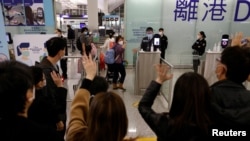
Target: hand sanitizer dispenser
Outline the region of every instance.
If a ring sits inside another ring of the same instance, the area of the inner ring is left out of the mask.
[[[152,52],[154,52],[154,48],[152,44],[150,50]]]
[[[215,52],[217,47],[216,43],[215,43],[213,48],[213,52]]]

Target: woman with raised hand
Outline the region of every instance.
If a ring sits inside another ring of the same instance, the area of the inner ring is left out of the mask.
[[[179,77],[174,87],[172,104],[168,113],[158,113],[153,110],[152,106],[156,97],[159,93],[161,87],[164,82],[172,78],[172,74],[168,73],[168,67],[164,65],[156,65],[156,70],[157,76],[155,80],[151,82],[141,100],[139,103],[139,111],[142,117],[145,121],[155,133],[157,135],[158,141],[165,141],[170,139],[179,140],[186,140],[184,141],[193,140],[203,140],[207,139],[206,136],[209,136],[210,132],[209,130],[211,123],[209,116],[210,108],[210,91],[209,86],[206,80],[202,76],[198,74],[193,72],[189,72],[185,73]]]
[[[70,119],[67,131],[66,140],[69,141],[123,141],[127,133],[128,125],[128,120],[126,111],[125,106],[123,101],[119,95],[113,92],[101,92],[95,95],[92,99],[89,105],[90,98],[90,94],[89,90],[94,79],[96,75],[96,71],[97,67],[95,62],[92,59],[90,54],[88,58],[85,54],[82,60],[83,65],[86,72],[86,76],[81,85],[79,90],[76,93],[73,101],[72,102],[70,114]]]

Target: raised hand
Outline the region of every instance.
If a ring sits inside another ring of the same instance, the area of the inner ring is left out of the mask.
[[[62,121],[58,121],[60,122],[56,123],[57,129],[57,131],[62,131],[64,128],[64,123]]]
[[[241,47],[245,44],[243,44],[241,42],[243,38],[243,33],[241,32],[236,32],[233,38],[232,37],[232,41],[231,45],[232,47],[237,46]]]
[[[161,84],[167,80],[168,80],[172,79],[173,75],[174,74],[169,73],[170,67],[166,65],[161,64],[157,64],[156,66],[155,64],[155,67],[157,74],[156,82]]]
[[[90,80],[93,80],[96,75],[97,69],[96,63],[97,62],[93,61],[91,54],[89,54],[88,58],[86,54],[84,54],[84,56],[82,58],[82,63],[86,73],[86,78]]]
[[[63,87],[63,83],[61,78],[59,74],[58,74],[54,71],[52,71],[51,74],[51,76],[53,80],[57,87]]]

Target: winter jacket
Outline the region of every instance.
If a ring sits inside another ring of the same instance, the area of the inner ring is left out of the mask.
[[[192,50],[193,48],[195,53],[196,51],[198,54],[193,53],[193,55],[197,55],[202,56],[204,54],[206,46],[206,40],[204,39],[199,40],[201,39],[196,40],[196,41],[192,46]]]
[[[215,122],[219,127],[224,128],[244,128],[244,130],[249,130],[250,128],[250,91],[245,88],[242,84],[238,84],[229,80],[223,80],[215,83],[211,86],[212,95],[211,99],[211,103],[213,115],[213,118]],[[250,137],[250,133],[249,131],[249,135]]]
[[[53,66],[53,64],[46,58],[48,57],[44,57],[40,64],[37,65],[42,68],[46,78],[46,86],[42,89],[45,89],[45,92],[48,98],[50,99],[51,103],[52,104],[53,104],[55,109],[57,109],[57,112],[55,113],[58,113],[56,119],[57,123],[59,121],[66,121],[66,105],[67,89],[62,87],[63,88],[58,89],[57,85],[54,82],[51,76],[51,72],[54,71],[59,74],[59,70],[58,66]],[[60,100],[61,98],[60,103],[58,103],[57,99],[59,98]]]

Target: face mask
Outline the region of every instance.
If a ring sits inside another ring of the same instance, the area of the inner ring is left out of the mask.
[[[29,56],[29,51],[23,51],[22,54],[24,56]]]
[[[89,34],[87,33],[89,32],[84,32],[85,35]]]
[[[147,34],[147,36],[150,40],[151,38],[152,40],[153,34]]]
[[[158,34],[162,36],[163,34],[163,32],[158,32],[160,33]]]
[[[121,41],[117,42],[121,45],[123,45],[123,41]]]

